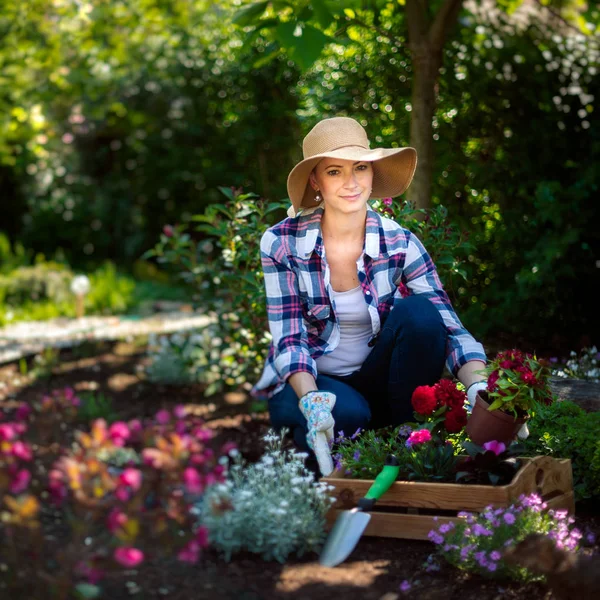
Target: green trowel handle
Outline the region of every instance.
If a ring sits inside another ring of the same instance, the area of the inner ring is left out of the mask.
[[[363,510],[370,510],[378,499],[386,492],[397,479],[400,469],[399,463],[395,456],[388,455],[385,466],[375,479],[373,483],[367,492],[364,498],[360,499],[357,506]]]

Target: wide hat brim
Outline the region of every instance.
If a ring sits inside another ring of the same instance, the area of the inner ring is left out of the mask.
[[[395,197],[403,193],[411,183],[417,165],[417,154],[415,149],[410,147],[385,149],[379,148],[370,150],[360,146],[348,146],[316,155],[303,160],[294,167],[288,176],[287,185],[288,194],[295,214],[302,208],[310,208],[318,205],[315,199],[316,192],[309,183],[309,176],[316,165],[324,158],[336,158],[355,161],[367,161],[373,163],[373,180],[371,198]]]

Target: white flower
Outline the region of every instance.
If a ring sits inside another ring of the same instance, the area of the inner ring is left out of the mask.
[[[84,275],[78,275],[73,278],[70,288],[72,293],[76,295],[84,295],[88,293],[91,289],[91,285],[90,281],[88,277]]]

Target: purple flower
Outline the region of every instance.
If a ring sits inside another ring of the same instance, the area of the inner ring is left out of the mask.
[[[596,537],[594,533],[592,532],[586,534],[586,541],[590,544],[595,544],[596,541]]]
[[[398,435],[402,437],[408,437],[412,432],[412,428],[407,425],[403,425],[399,427]]]
[[[356,439],[360,434],[362,430],[360,427],[354,432],[350,438],[352,440]]]
[[[503,515],[503,518],[505,523],[510,525],[514,524],[516,519],[513,513],[508,512]]]
[[[353,456],[353,460],[357,461],[358,462],[360,458],[361,454],[359,450],[356,450]]]
[[[497,567],[497,564],[494,562],[489,562],[487,565],[487,569],[491,572],[492,572],[496,571]]]
[[[410,582],[407,580],[403,580],[399,587],[400,591],[404,592],[405,593],[409,591],[410,591],[411,587],[412,587]]]
[[[497,551],[495,550],[490,553],[490,558],[495,561],[496,561],[500,560],[501,556],[501,554]]]
[[[438,545],[443,543],[444,542],[444,538],[437,531],[433,530],[429,532],[428,537],[429,540]]]
[[[444,533],[443,534],[447,533],[452,529],[454,528],[454,523],[450,522],[448,523],[442,524],[439,528],[440,533]]]

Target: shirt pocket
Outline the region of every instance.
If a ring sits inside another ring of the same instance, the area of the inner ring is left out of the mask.
[[[316,322],[323,321],[329,318],[331,312],[331,308],[329,304],[316,304],[308,302],[306,306],[305,317],[308,322]]]

